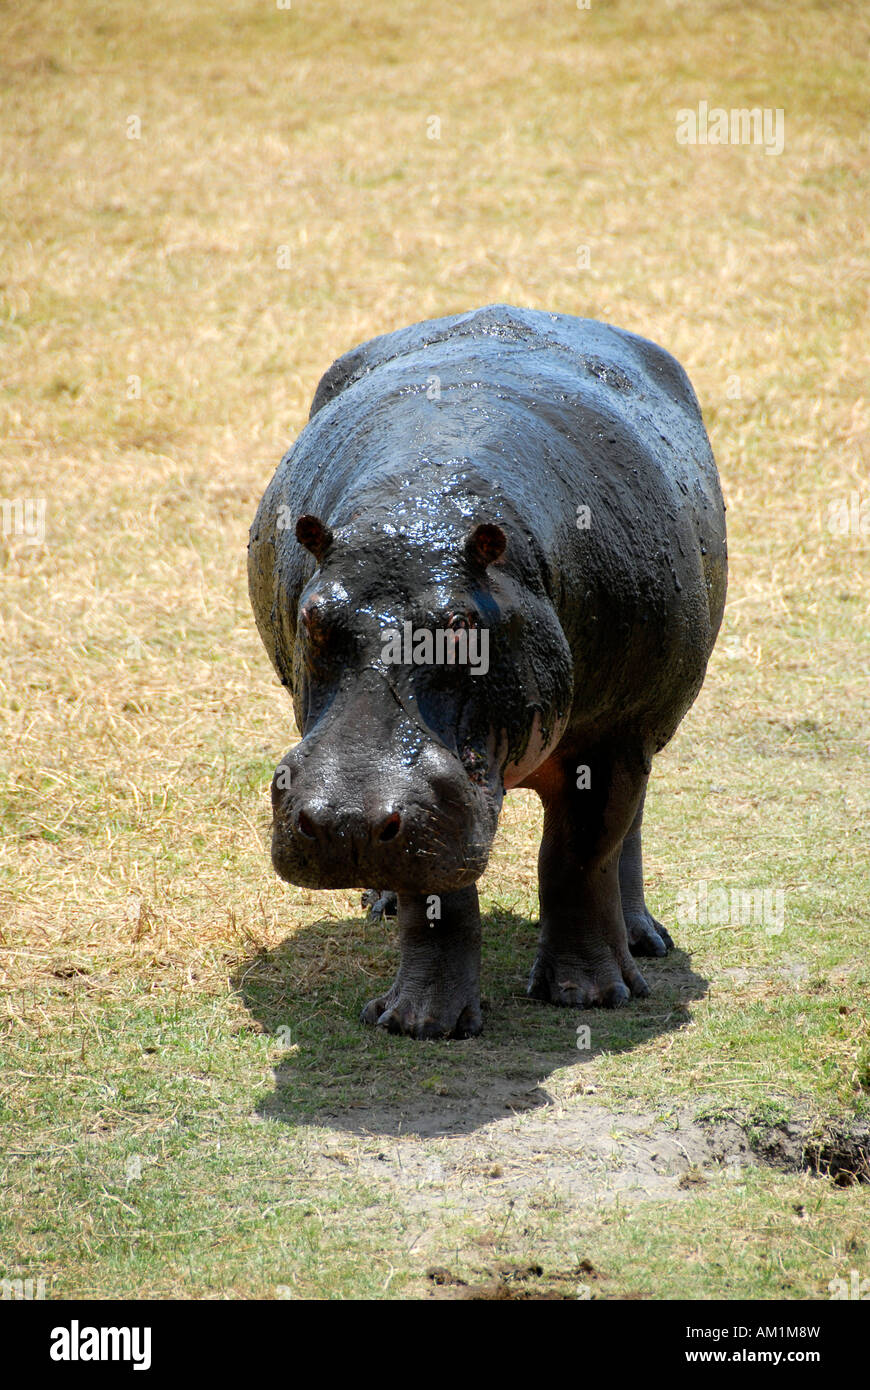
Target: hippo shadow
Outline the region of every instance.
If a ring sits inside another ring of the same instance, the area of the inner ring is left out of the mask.
[[[251,1017],[250,1029],[272,1035],[275,1041],[274,1090],[255,1107],[262,1117],[292,1125],[313,1124],[360,1135],[416,1134],[423,1137],[471,1133],[494,1120],[551,1104],[545,1081],[556,1070],[572,1066],[577,1072],[576,1090],[583,1090],[583,1069],[600,1054],[630,1051],[660,1034],[679,1030],[691,1020],[688,1004],[704,996],[709,982],[692,971],[689,956],[677,947],[665,958],[640,960],[651,994],[619,1009],[563,1009],[528,999],[524,991],[538,935],[537,922],[498,906],[483,917],[482,1002],[485,1032],[476,1039],[417,1041],[364,1025],[358,1017],[363,1004],[390,984],[398,961],[394,924],[361,919],[322,920],[295,932],[278,946],[249,955],[237,965],[232,981]]]

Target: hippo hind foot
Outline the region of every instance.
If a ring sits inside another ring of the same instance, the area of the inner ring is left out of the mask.
[[[476,998],[464,1004],[453,1003],[452,1007],[423,1007],[410,995],[394,985],[387,995],[369,1001],[362,1010],[361,1022],[379,1027],[392,1034],[399,1034],[419,1039],[466,1039],[478,1036],[482,1032],[483,1022],[479,1003]]]
[[[362,894],[361,907],[368,910],[368,921],[379,921],[385,918],[392,918],[397,916],[398,908],[397,894],[389,890],[368,889]]]
[[[667,929],[653,917],[645,907],[639,912],[625,912],[625,921],[629,947],[633,955],[645,957],[663,957],[675,946]]]
[[[640,972],[629,958],[621,964],[613,951],[608,951],[607,958],[597,957],[594,962],[574,955],[555,955],[541,947],[533,965],[527,990],[529,997],[559,1006],[584,1009],[595,1007],[616,1008],[628,1002],[631,997],[642,998],[649,994],[649,987]]]

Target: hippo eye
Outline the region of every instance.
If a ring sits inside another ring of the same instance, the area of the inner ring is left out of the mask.
[[[453,631],[458,631],[467,630],[472,626],[476,626],[476,619],[474,614],[457,613],[450,616],[448,623],[448,628]]]
[[[308,604],[302,609],[301,616],[303,628],[309,639],[316,641],[322,639],[325,626],[323,608],[312,604]]]
[[[350,645],[350,635],[344,622],[345,614],[342,606],[322,601],[309,601],[301,608],[298,633],[302,657],[309,670],[342,662],[348,658]]]

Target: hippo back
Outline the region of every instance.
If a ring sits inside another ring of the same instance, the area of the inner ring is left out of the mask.
[[[293,538],[295,516],[310,511],[335,528],[373,512],[430,526],[433,545],[461,544],[461,528],[476,520],[494,520],[521,541],[507,561],[522,567],[522,581],[549,595],[574,656],[578,714],[593,734],[613,722],[613,708],[655,748],[668,740],[699,689],[724,607],[726,572],[724,509],[716,468],[695,395],[683,369],[667,352],[642,338],[600,322],[497,304],[465,314],[425,322],[370,340],[336,360],[317,385],[308,425],[280,464],[251,529],[250,591],[261,635],[286,684],[298,599],[314,563]]]

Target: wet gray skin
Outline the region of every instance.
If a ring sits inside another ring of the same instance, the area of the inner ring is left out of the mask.
[[[393,988],[363,1009],[365,1021],[417,1037],[465,1037],[480,1032],[477,882],[486,865],[505,792],[520,785],[540,794],[545,813],[540,859],[541,941],[528,988],[533,997],[566,1006],[618,1005],[648,990],[632,955],[665,954],[671,939],[644,906],[641,851],[643,803],[652,756],[668,742],[699,690],[725,605],[726,565],[724,510],[716,469],[693,389],[673,357],[641,338],[596,322],[501,305],[422,324],[365,343],[335,362],[317,388],[308,425],[279,466],[251,527],[248,581],[258,628],[280,679],[292,692],[301,741],[284,756],[273,781],[273,865],[282,879],[313,888],[376,888],[397,893],[401,963]],[[415,663],[387,634],[443,633],[441,658]],[[469,641],[479,661],[462,661]]]

